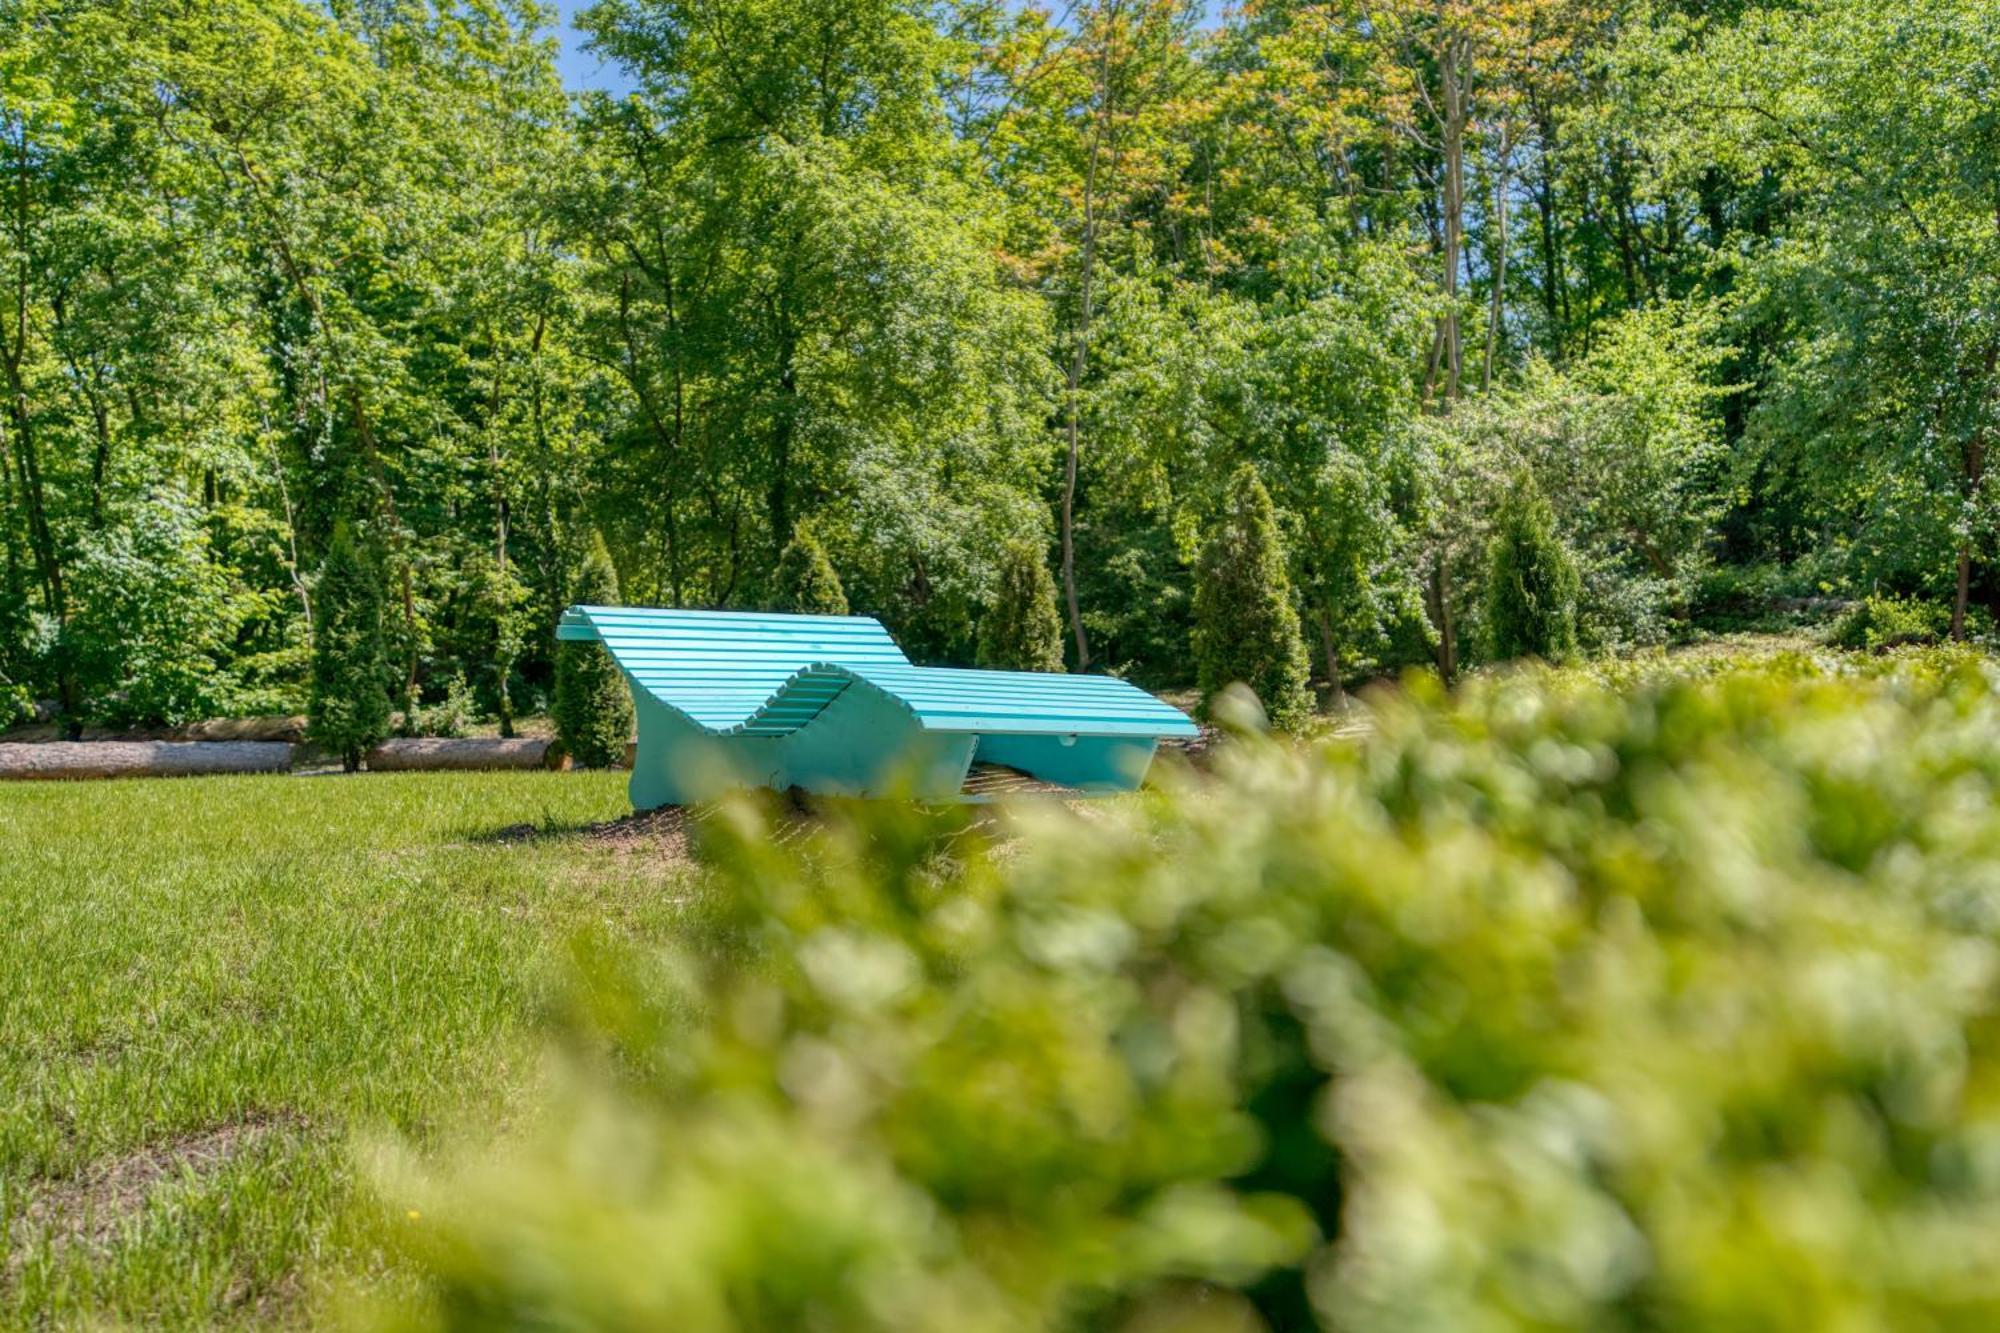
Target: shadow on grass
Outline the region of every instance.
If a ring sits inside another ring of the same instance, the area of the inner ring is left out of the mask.
[[[537,822],[518,822],[472,836],[467,841],[485,845],[527,845],[574,840],[589,845],[624,851],[670,850],[692,859],[704,827],[718,817],[723,807],[712,802],[689,806],[666,806],[605,821],[569,822],[546,816]],[[797,787],[785,792],[742,793],[737,799],[756,801],[775,841],[788,842],[827,822],[840,807],[837,800],[819,800]]]
[[[568,822],[545,816],[541,821],[513,823],[475,836],[473,842],[513,844],[576,838],[599,842],[620,842],[683,833],[690,821],[701,817],[701,813],[682,807],[669,806],[649,811],[642,811],[607,821]]]

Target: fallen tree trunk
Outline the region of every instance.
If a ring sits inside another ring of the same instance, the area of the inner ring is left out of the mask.
[[[292,764],[292,745],[281,742],[237,741],[224,742],[86,741],[0,744],[0,780],[67,780],[286,772]]]
[[[143,727],[123,729],[84,727],[76,739],[88,742],[119,741],[278,741],[297,744],[305,739],[306,719],[298,715],[274,715],[258,717],[211,719],[170,727]],[[0,743],[44,743],[66,739],[68,729],[58,722],[47,721],[20,726],[0,732]]]
[[[399,738],[388,740],[367,754],[367,767],[372,771],[456,771],[502,769],[532,769],[553,767],[555,757],[550,740],[539,738]]]

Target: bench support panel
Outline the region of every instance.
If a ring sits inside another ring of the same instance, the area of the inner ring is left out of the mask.
[[[872,686],[857,684],[845,689],[813,721],[784,738],[780,787],[797,786],[813,792],[870,797],[901,795],[929,801],[954,801],[962,788],[973,757],[975,736],[927,731],[908,710]]]
[[[705,731],[638,688],[633,690],[639,738],[628,790],[635,809],[643,810],[715,799],[733,788],[762,787],[784,790],[794,786],[818,793],[870,797],[898,795],[931,801],[955,801],[962,788],[979,739],[971,734],[927,732],[908,711],[873,688],[852,686],[833,700],[811,723],[784,737],[718,735]]]
[[[1158,741],[1148,737],[1073,737],[1030,735],[984,735],[979,737],[974,760],[1015,768],[1043,781],[1090,790],[1129,791],[1139,788],[1154,756]]]
[[[646,690],[633,689],[638,738],[628,790],[634,809],[645,810],[710,800],[733,788],[769,785],[779,741],[769,738],[713,735],[657,701]]]

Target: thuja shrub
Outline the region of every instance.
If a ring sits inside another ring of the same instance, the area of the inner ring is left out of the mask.
[[[1553,510],[1525,473],[1516,479],[1503,501],[1490,545],[1486,605],[1486,627],[1490,655],[1500,661],[1531,655],[1555,663],[1573,654],[1577,646],[1577,607],[1582,588],[1578,564],[1556,530]]]
[[[1017,540],[1002,549],[996,595],[979,623],[978,662],[981,667],[1006,670],[1052,672],[1064,670],[1062,624],[1054,581],[1037,543]]]
[[[1453,701],[1423,691],[1376,702],[1370,738],[1309,748],[1246,736],[1225,749],[1212,776],[1170,775],[1166,791],[1077,814],[1055,805],[1007,811],[998,825],[889,803],[830,813],[812,838],[773,840],[755,808],[728,810],[706,827],[718,947],[586,967],[573,991],[551,1128],[507,1153],[470,1144],[458,1164],[386,1172],[391,1232],[422,1272],[418,1298],[371,1315],[407,1327],[1034,1329],[1978,1328],[2000,1317],[2000,947],[2000,678],[1982,658],[1933,654],[1860,670],[1814,658],[1680,675],[1656,665],[1616,680],[1529,670],[1473,682]]]
[[[603,768],[622,762],[633,727],[633,710],[628,686],[605,646],[594,641],[564,641],[557,646],[554,699],[551,710],[559,741],[570,758],[578,767]],[[620,602],[616,570],[600,534],[594,534],[571,588],[574,605],[618,606]]]
[[[390,676],[384,637],[385,584],[379,558],[372,544],[356,538],[344,524],[337,526],[315,589],[315,623],[308,712],[308,735],[315,743],[340,756],[347,771],[357,770],[365,754],[387,736],[391,711],[388,691]]]
[[[1307,656],[1286,565],[1273,501],[1254,468],[1245,464],[1231,477],[1220,515],[1203,548],[1197,572],[1193,645],[1203,710],[1206,714],[1232,683],[1246,685],[1258,697],[1272,724],[1282,730],[1297,730],[1313,713]]]
[[[774,600],[771,610],[790,613],[846,616],[850,609],[843,585],[824,548],[809,528],[799,528],[781,552],[773,577]]]

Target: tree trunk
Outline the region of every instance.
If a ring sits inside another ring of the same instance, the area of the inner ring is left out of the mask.
[[[23,578],[23,561],[12,522],[0,523],[0,547],[4,547],[5,571],[4,589],[7,595],[18,602],[26,596]],[[8,436],[7,413],[0,413],[0,515],[10,515],[15,507],[13,458]]]
[[[72,341],[65,300],[53,295],[48,303],[56,336],[52,340],[54,348],[68,369],[70,382],[81,389],[93,428],[93,445],[89,489],[88,524],[93,531],[103,530],[104,522],[104,493],[112,447],[110,420],[104,380],[104,363],[94,350],[90,351],[88,372],[69,350],[68,344]]]
[[[1469,39],[1458,34],[1447,39],[1438,53],[1438,97],[1436,105],[1444,163],[1441,215],[1435,235],[1440,248],[1445,309],[1440,315],[1425,379],[1424,401],[1438,411],[1448,414],[1462,392],[1462,354],[1459,305],[1460,271],[1463,260],[1464,154],[1470,111],[1471,50]],[[1441,678],[1449,685],[1456,676],[1456,648],[1447,557],[1441,543],[1433,552],[1426,599],[1439,635],[1435,658]]]
[[[306,630],[308,651],[312,647],[315,631],[314,615],[310,589],[302,573],[298,544],[296,515],[285,476],[283,459],[278,455],[275,444],[272,449],[273,463],[273,476],[284,513],[286,546],[286,569],[300,604],[303,621]]]
[[[1509,207],[1508,192],[1512,146],[1511,127],[1503,124],[1500,131],[1497,177],[1494,192],[1495,251],[1492,262],[1492,289],[1482,368],[1481,393],[1490,391],[1504,311],[1504,302],[1509,240]]]
[[[1100,50],[1096,93],[1098,102],[1086,163],[1083,201],[1084,223],[1079,272],[1079,303],[1076,329],[1066,379],[1066,457],[1060,519],[1061,569],[1067,613],[1076,649],[1076,671],[1087,672],[1091,658],[1077,588],[1074,515],[1080,456],[1080,389],[1087,368],[1097,239],[1097,190],[1101,149],[1106,124],[1112,112],[1109,78],[1109,46]]]
[[[464,771],[547,768],[551,763],[551,742],[543,738],[402,738],[387,740],[367,753],[369,771]]]
[[[1463,260],[1464,189],[1464,159],[1468,114],[1469,46],[1464,38],[1454,37],[1444,45],[1439,71],[1444,165],[1442,233],[1443,285],[1446,307],[1440,318],[1439,339],[1443,376],[1443,397],[1448,401],[1458,398],[1462,381],[1462,342],[1459,311],[1460,271]]]
[[[514,663],[513,642],[509,621],[513,613],[508,587],[509,569],[508,565],[509,511],[503,482],[495,484],[497,489],[495,550],[497,575],[496,640],[496,696],[500,737],[510,739],[515,736],[515,722],[510,683]]]
[[[67,599],[62,566],[49,520],[32,413],[23,370],[29,338],[27,312],[30,288],[31,254],[28,203],[30,163],[25,126],[17,126],[15,191],[12,224],[17,255],[13,286],[14,303],[11,335],[0,329],[0,362],[6,372],[7,409],[14,423],[14,445],[23,501],[27,511],[30,546],[42,585],[45,607],[58,626],[57,674],[60,704],[72,734],[80,731],[80,694],[73,663],[60,635],[67,622]]]
[[[420,648],[417,637],[414,609],[413,571],[410,559],[405,554],[400,567],[400,594],[406,641],[405,671],[402,689],[402,733],[408,737],[416,734],[419,694],[417,682]]]
[[[1643,275],[1635,241],[1629,203],[1630,193],[1622,148],[1612,156],[1609,178],[1612,231],[1618,251],[1626,305],[1639,305],[1642,279],[1650,286],[1650,275]]]
[[[1962,538],[1957,552],[1955,594],[1950,626],[1950,638],[1956,642],[1963,642],[1966,636],[1966,622],[1969,599],[1972,552],[1969,538]]]
[[[1960,537],[1956,562],[1955,594],[1949,634],[1954,641],[1963,642],[1966,636],[1966,624],[1970,593],[1973,546],[1972,520],[1977,507],[1983,480],[1987,436],[1982,423],[1967,444],[1964,459],[1964,475],[1965,528]],[[2000,368],[2000,343],[1990,344],[1983,359],[1983,382],[1990,387],[1996,368]]]
[[[771,463],[772,473],[767,494],[768,516],[772,532],[774,556],[788,544],[791,538],[790,476],[796,419],[796,399],[797,389],[795,359],[796,341],[788,316],[780,316],[777,376],[779,400],[772,428]]]
[[[1455,628],[1451,603],[1452,591],[1448,560],[1441,550],[1434,554],[1429,591],[1432,613],[1439,632],[1436,660],[1441,679],[1448,685],[1456,680],[1456,653]]]
[[[1332,628],[1330,612],[1322,603],[1316,610],[1316,618],[1322,641],[1322,648],[1331,696],[1335,702],[1345,698],[1340,661]]]
[[[64,573],[49,520],[34,430],[17,346],[3,357],[8,377],[8,412],[13,422],[14,450],[22,496],[27,513],[30,546],[42,586],[45,607],[58,628],[57,666],[59,705],[72,733],[80,729],[80,689],[69,653],[61,644],[61,632],[67,625],[67,596]]]
[[[1562,289],[1564,280],[1557,231],[1559,225],[1555,194],[1555,170],[1553,162],[1554,128],[1545,108],[1538,111],[1538,153],[1539,181],[1535,192],[1540,223],[1545,315],[1549,325],[1549,350],[1553,361],[1560,366],[1564,358],[1565,345],[1564,330],[1566,322]]]
[[[71,780],[153,776],[157,777],[284,772],[291,766],[293,747],[285,742],[238,741],[220,742],[168,742],[64,741],[60,742],[0,744],[0,780]]]
[[[621,277],[618,318],[626,355],[621,371],[643,410],[652,433],[662,449],[664,466],[660,469],[663,540],[666,560],[666,584],[672,606],[686,605],[676,507],[681,450],[684,443],[684,390],[679,337],[673,337],[675,388],[672,427],[665,422],[649,390],[640,365],[637,339],[630,320],[631,278],[629,272]],[[546,438],[539,375],[536,380],[535,405],[536,432],[546,456]],[[671,285],[665,287],[669,332],[677,330]],[[537,346],[541,337],[538,325]]]
[[[497,329],[488,334],[494,363],[492,389],[487,410],[486,428],[495,513],[494,555],[495,559],[495,649],[496,699],[500,737],[510,739],[516,735],[510,688],[513,657],[510,623],[513,610],[508,590],[509,566],[508,559],[509,513],[504,456],[499,445],[497,422],[503,399],[501,372],[502,344]],[[539,325],[535,337],[539,341]]]

